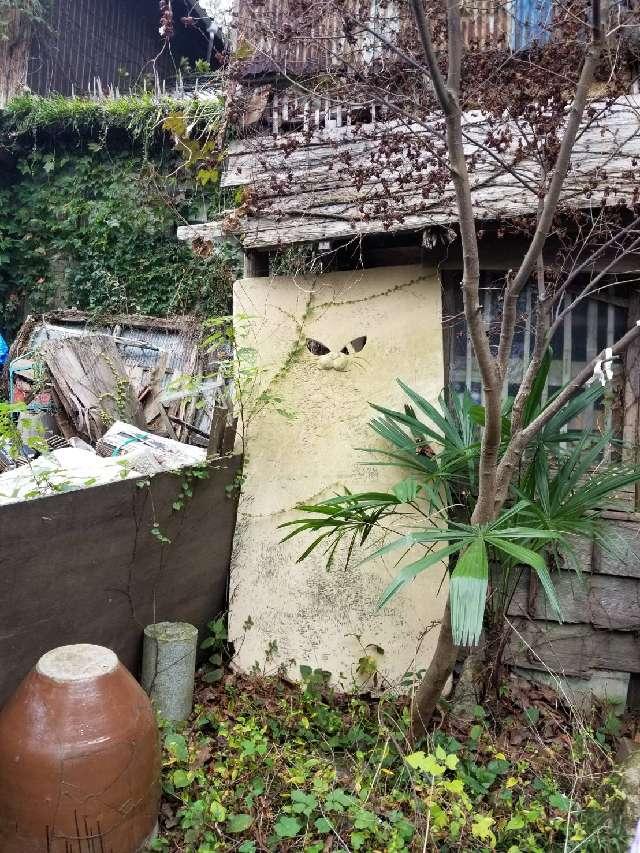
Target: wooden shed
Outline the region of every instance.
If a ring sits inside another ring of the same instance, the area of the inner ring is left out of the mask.
[[[403,27],[398,4],[346,4],[360,24],[350,41],[330,15],[318,21],[319,37],[305,43],[303,25],[290,24],[298,37],[278,42],[274,35],[288,3],[267,0],[252,19],[241,1],[238,33],[251,47],[242,84],[255,95],[229,148],[222,185],[239,193],[245,204],[223,212],[215,222],[182,226],[179,236],[192,242],[234,240],[244,249],[247,290],[259,279],[282,271],[281,257],[314,259],[317,286],[339,274],[365,278],[375,268],[388,269],[390,282],[401,267],[417,264],[440,272],[444,382],[482,399],[480,376],[461,313],[461,254],[454,187],[451,180],[420,184],[420,168],[401,153],[415,142],[428,163],[429,140],[442,139],[442,115],[427,112],[408,118],[386,96],[357,103],[349,96],[350,53],[382,70]],[[616,561],[595,547],[584,554],[582,580],[561,566],[555,578],[566,619],[561,625],[545,608],[543,596],[524,571],[508,616],[514,629],[508,659],[531,672],[555,671],[586,689],[617,678],[623,692],[640,679],[640,588],[639,495],[628,494],[627,511],[611,519],[627,546],[624,559]],[[487,329],[499,318],[500,296],[509,270],[516,269],[527,248],[527,240],[510,232],[503,223],[535,216],[539,203],[540,163],[523,142],[521,125],[509,116],[498,119],[471,107],[462,117],[465,152],[471,163],[472,210],[480,232],[481,304]],[[633,210],[638,200],[640,144],[640,98],[634,90],[600,104],[594,91],[591,109],[579,131],[561,201],[564,211],[590,214],[609,207]],[[606,271],[606,284],[564,318],[553,339],[553,359],[546,390],[551,394],[640,321],[640,256],[636,248],[615,258],[601,252],[592,268],[593,275]],[[507,19],[494,4],[473,4],[463,12],[464,42],[475,49],[504,51],[504,61],[532,42],[544,43],[552,4],[523,2],[510,5]],[[640,462],[640,345],[636,340],[617,364],[609,408],[587,412],[582,426],[611,429],[624,440],[627,459]],[[533,348],[532,293],[526,287],[521,294],[519,325],[510,362],[509,393],[517,388]],[[323,73],[344,74],[344,87],[314,86]],[[488,142],[494,133],[506,141],[498,157]],[[553,237],[545,246],[545,258],[554,258],[560,247]],[[374,30],[385,37],[368,53],[368,38]],[[408,179],[409,161],[415,172]]]

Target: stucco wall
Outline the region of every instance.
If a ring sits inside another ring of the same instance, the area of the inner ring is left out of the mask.
[[[283,277],[244,279],[235,284],[234,300],[237,334],[242,345],[257,352],[258,386],[296,415],[290,420],[276,412],[277,404],[269,404],[251,418],[247,437],[246,480],[239,507],[231,570],[230,635],[236,644],[238,667],[249,671],[256,663],[268,672],[283,664],[291,677],[297,677],[301,663],[331,671],[335,681],[347,688],[363,683],[357,673],[358,661],[367,652],[378,659],[378,674],[395,684],[407,673],[427,666],[435,644],[446,593],[441,567],[423,574],[380,612],[376,611],[377,599],[398,570],[393,560],[376,560],[357,567],[359,553],[348,568],[340,555],[329,572],[321,550],[298,565],[296,559],[311,540],[300,537],[282,545],[279,524],[298,516],[296,504],[324,499],[348,486],[352,490],[379,489],[402,479],[401,471],[370,465],[371,457],[356,448],[381,446],[377,436],[366,425],[372,414],[368,401],[401,408],[404,400],[395,380],[399,377],[430,400],[435,400],[443,385],[443,367],[440,284],[435,269],[403,266],[298,278]],[[363,335],[368,339],[360,354],[348,356],[343,370],[321,369],[322,360],[307,349],[306,338],[316,339],[337,354],[345,345]],[[372,646],[380,646],[385,654],[376,653]]]

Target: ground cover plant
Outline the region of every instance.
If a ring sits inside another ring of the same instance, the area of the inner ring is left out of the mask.
[[[326,673],[305,669],[302,685],[293,685],[275,676],[222,674],[213,685],[200,680],[193,715],[184,727],[163,726],[163,796],[160,833],[149,849],[166,853],[193,853],[277,851],[473,851],[626,851],[626,837],[621,818],[623,797],[611,759],[619,723],[604,707],[588,724],[581,723],[554,691],[511,676],[501,685],[500,696],[465,720],[455,719],[442,704],[434,730],[413,748],[409,743],[409,701],[392,697],[376,700],[336,694],[325,685]]]

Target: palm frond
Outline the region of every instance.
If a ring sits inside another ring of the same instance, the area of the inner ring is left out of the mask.
[[[415,579],[417,575],[434,565],[445,561],[452,555],[458,552],[464,546],[464,542],[456,542],[438,550],[428,552],[425,556],[414,562],[403,567],[393,580],[384,591],[378,603],[378,609],[384,607],[402,588]]]
[[[450,590],[451,617],[453,640],[456,645],[471,646],[478,643],[482,630],[488,584],[488,558],[485,542],[481,536],[471,542],[459,558],[451,576]]]

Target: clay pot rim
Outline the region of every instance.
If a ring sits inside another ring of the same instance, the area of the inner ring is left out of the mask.
[[[61,646],[47,652],[39,660],[34,670],[38,675],[56,683],[70,683],[94,680],[114,673],[120,665],[117,655],[111,650],[103,646],[84,643]]]

